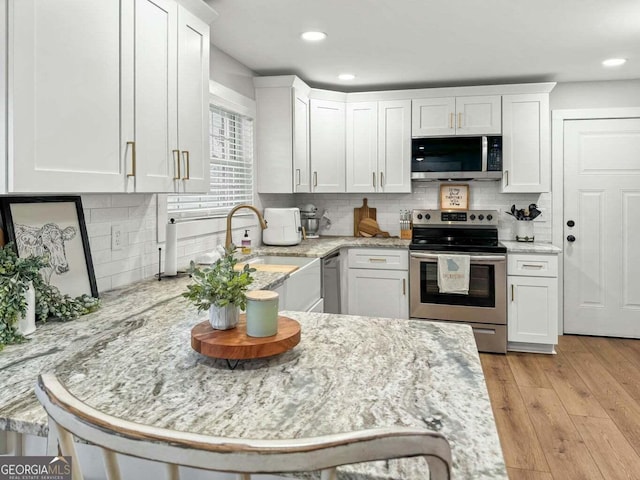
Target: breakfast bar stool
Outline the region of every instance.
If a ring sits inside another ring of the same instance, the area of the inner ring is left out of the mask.
[[[58,446],[63,455],[72,457],[72,479],[83,480],[74,443],[73,435],[102,449],[106,476],[110,480],[122,479],[116,453],[123,454],[167,464],[168,479],[179,480],[178,466],[237,473],[237,480],[249,480],[254,473],[289,473],[321,470],[321,480],[338,480],[337,467],[343,465],[406,457],[424,456],[429,465],[430,480],[449,480],[451,475],[451,452],[449,443],[442,434],[424,429],[399,427],[374,429],[310,438],[283,440],[258,440],[217,437],[172,430],[139,424],[102,413],[77,399],[65,388],[54,374],[43,374],[38,377],[35,393],[49,416],[49,451]]]

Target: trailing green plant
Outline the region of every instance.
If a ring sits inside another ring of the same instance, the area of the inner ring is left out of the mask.
[[[256,270],[246,263],[240,271],[235,270],[237,260],[232,256],[235,248],[232,244],[229,249],[225,249],[224,256],[209,267],[200,268],[192,261],[188,271],[192,277],[193,283],[187,286],[188,291],[181,294],[195,304],[199,311],[208,310],[211,304],[221,308],[231,304],[246,310],[246,292],[249,285],[254,281],[250,274]]]
[[[34,287],[36,300],[36,316],[38,320],[45,321],[50,318],[69,320],[93,311],[99,307],[101,300],[85,295],[75,298],[61,293],[57,287],[46,283],[40,272],[42,268],[49,266],[48,258],[31,256],[26,258],[18,257],[14,245],[10,243],[0,249],[0,351],[4,345],[23,342],[24,338],[17,330],[17,323],[20,317],[26,313],[27,307],[25,295],[31,283]]]

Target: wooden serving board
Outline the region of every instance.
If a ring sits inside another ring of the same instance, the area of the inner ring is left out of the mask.
[[[370,218],[376,221],[377,215],[377,208],[370,208],[368,205],[368,199],[363,197],[363,203],[362,207],[354,208],[354,236],[360,236],[359,226],[361,221],[366,218]]]
[[[301,334],[300,324],[295,320],[282,316],[278,316],[278,331],[276,335],[268,337],[251,337],[246,334],[246,315],[242,313],[237,327],[229,330],[214,330],[208,321],[201,322],[194,327],[191,332],[191,345],[194,350],[206,356],[216,358],[231,360],[262,358],[283,353],[293,348],[300,342]]]
[[[299,269],[299,267],[295,265],[287,265],[269,264],[265,264],[258,263],[254,264],[250,264],[252,268],[254,268],[258,271],[270,272],[281,273],[289,274]],[[235,271],[241,271],[244,267],[245,263],[241,264],[237,264],[234,268]]]

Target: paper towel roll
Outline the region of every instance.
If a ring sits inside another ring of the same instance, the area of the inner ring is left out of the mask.
[[[166,229],[165,259],[165,263],[164,276],[173,276],[177,275],[177,225],[174,219],[171,219],[170,223],[167,224]]]

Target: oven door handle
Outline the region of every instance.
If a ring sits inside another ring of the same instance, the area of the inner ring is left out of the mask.
[[[469,259],[473,262],[478,262],[480,261],[485,262],[501,262],[506,261],[506,256],[502,255],[471,255]],[[439,255],[412,252],[410,254],[411,257],[420,259],[437,260]]]

